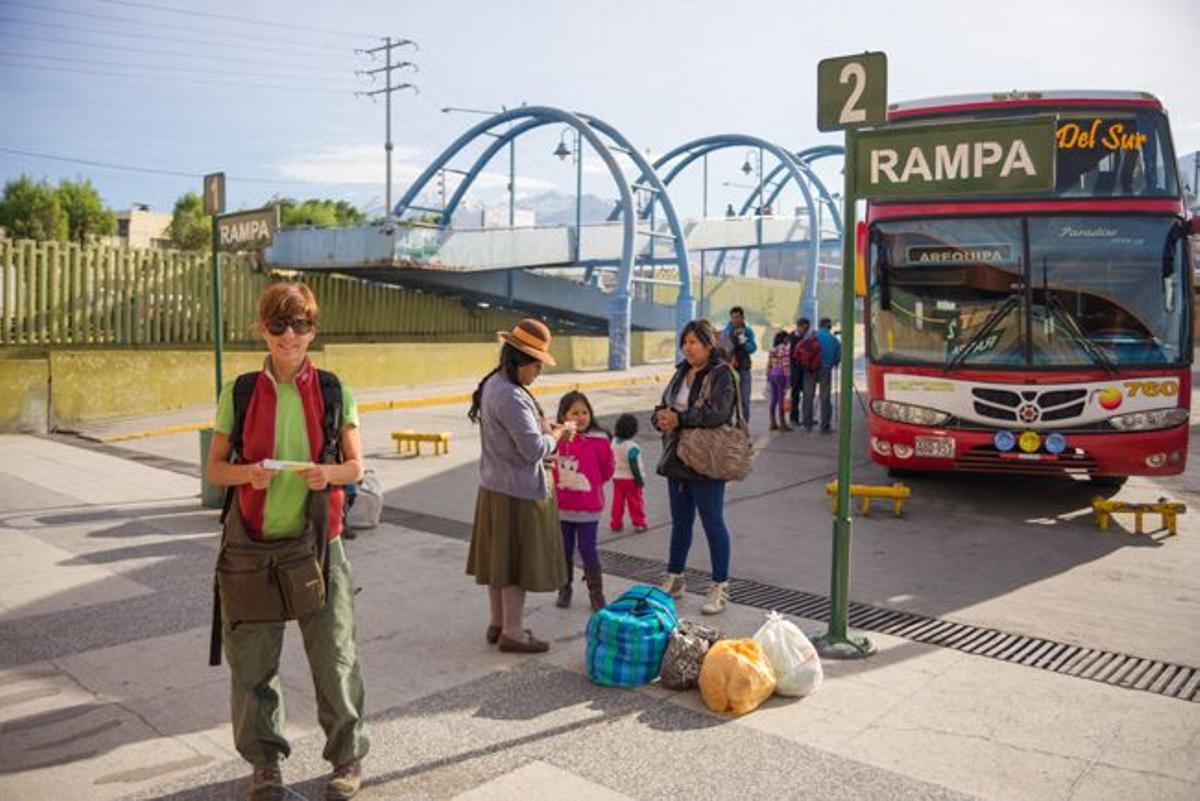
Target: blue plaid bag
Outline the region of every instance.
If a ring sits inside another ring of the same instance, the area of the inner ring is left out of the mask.
[[[595,683],[608,686],[631,687],[650,682],[659,674],[663,656],[671,634],[678,622],[674,601],[667,593],[656,587],[636,584],[615,601],[592,615],[586,630],[588,676]]]

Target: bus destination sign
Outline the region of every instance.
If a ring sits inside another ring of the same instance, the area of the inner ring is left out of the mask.
[[[969,123],[921,125],[859,131],[855,141],[855,191],[858,196],[874,200],[893,200],[936,197],[955,198],[1002,194],[1020,194],[1055,190],[1056,120],[1053,116],[1036,117]]]

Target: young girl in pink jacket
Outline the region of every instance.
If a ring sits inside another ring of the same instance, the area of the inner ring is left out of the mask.
[[[568,576],[567,582],[558,592],[557,606],[567,608],[571,603],[576,542],[582,561],[592,609],[597,610],[606,605],[603,589],[601,568],[597,550],[597,530],[605,504],[604,485],[612,479],[615,467],[608,433],[596,423],[592,407],[586,396],[578,391],[570,391],[560,400],[557,417],[560,424],[571,422],[575,424],[576,434],[568,440],[560,441],[554,471],[555,482]]]

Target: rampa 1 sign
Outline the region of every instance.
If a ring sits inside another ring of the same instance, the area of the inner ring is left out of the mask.
[[[1055,186],[1055,118],[1048,116],[976,123],[942,124],[877,129],[859,132],[855,142],[855,191],[858,196],[880,200],[922,197],[957,197],[1003,193],[1052,191]]]

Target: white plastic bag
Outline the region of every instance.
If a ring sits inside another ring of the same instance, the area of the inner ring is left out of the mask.
[[[383,503],[382,485],[373,469],[367,468],[362,479],[356,487],[356,496],[353,503],[347,511],[345,523],[348,528],[355,530],[372,529],[379,525],[381,518]]]
[[[752,637],[758,643],[776,675],[776,693],[788,696],[806,696],[816,691],[822,683],[823,673],[818,655],[814,647],[802,631],[776,611],[772,610],[766,616],[766,621]]]

